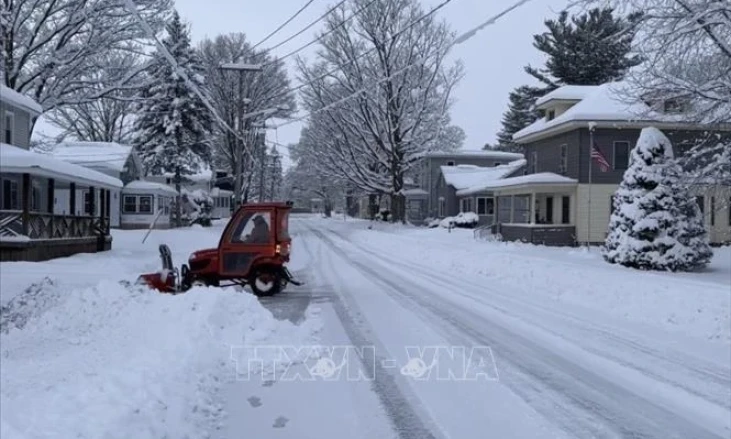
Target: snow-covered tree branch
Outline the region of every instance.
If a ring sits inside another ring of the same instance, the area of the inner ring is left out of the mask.
[[[452,89],[462,76],[462,64],[446,65],[446,58],[453,36],[445,24],[425,14],[417,0],[377,0],[369,8],[363,8],[367,0],[350,0],[328,17],[325,27],[327,34],[321,41],[316,61],[308,65],[299,59],[301,79],[307,86],[303,93],[304,107],[313,114],[309,121],[307,136],[312,136],[314,140],[306,143],[317,149],[312,152],[321,173],[338,177],[365,191],[385,193],[391,195],[394,220],[404,220],[405,206],[401,191],[404,187],[404,177],[421,159],[426,152],[439,149],[450,121],[449,113]],[[353,20],[342,24],[354,10],[365,10]]]
[[[0,69],[4,83],[13,89],[32,96],[47,110],[82,103],[86,103],[130,87],[130,81],[142,72],[143,68],[119,71],[110,70],[104,62],[105,57],[111,53],[144,53],[150,42],[137,20],[126,8],[123,0],[8,0],[0,3],[0,32],[2,43],[2,59]],[[136,4],[140,13],[155,30],[162,28],[172,4],[172,0],[136,0]],[[98,75],[106,75],[105,87],[99,88]]]

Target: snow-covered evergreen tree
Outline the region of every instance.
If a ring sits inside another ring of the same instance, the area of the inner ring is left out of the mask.
[[[512,135],[536,120],[540,116],[532,107],[537,99],[558,87],[564,85],[598,85],[623,78],[627,71],[640,63],[640,57],[631,54],[631,45],[635,34],[633,26],[641,15],[634,13],[625,17],[615,16],[613,8],[596,8],[582,14],[569,18],[568,11],[562,11],[557,20],[548,20],[544,23],[549,30],[541,34],[534,35],[534,47],[545,54],[547,58],[544,68],[538,69],[529,65],[525,67],[525,71],[543,84],[543,87],[521,86],[510,93],[508,110],[503,115],[502,128],[498,135],[499,146],[495,149],[521,152],[522,148],[513,143]]]
[[[691,270],[705,266],[711,259],[712,253],[700,210],[688,188],[679,184],[682,170],[673,158],[672,144],[664,134],[653,126],[642,130],[636,146],[631,153],[631,163],[614,197],[614,211],[610,219],[609,231],[603,251],[603,256],[608,262],[641,269],[668,270]]]
[[[142,95],[143,99],[138,106],[135,127],[137,135],[135,146],[140,154],[146,174],[176,173],[182,175],[194,174],[203,169],[209,164],[211,156],[209,137],[213,119],[210,112],[194,90],[187,85],[184,79],[160,52],[155,52],[155,61],[148,72],[153,82],[144,89]],[[179,69],[186,73],[201,91],[205,92],[203,72],[199,58],[190,45],[189,31],[176,11],[166,28],[167,35],[163,43],[175,60]]]
[[[502,128],[497,135],[498,145],[494,149],[505,151],[518,152],[522,152],[523,148],[513,142],[512,135],[535,121],[540,116],[538,112],[532,109],[536,99],[543,94],[542,90],[538,88],[529,86],[521,86],[509,93],[509,109],[503,114],[502,123]]]
[[[550,91],[561,85],[598,85],[623,78],[627,71],[641,62],[639,57],[630,53],[634,34],[633,26],[642,15],[635,12],[625,17],[615,16],[612,8],[595,8],[583,14],[569,18],[567,11],[562,11],[557,20],[547,20],[545,24],[549,31],[534,36],[534,47],[548,56],[545,67],[540,70],[527,65],[524,70],[547,87],[546,91]]]

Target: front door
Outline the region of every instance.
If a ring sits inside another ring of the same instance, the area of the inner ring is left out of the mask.
[[[242,211],[233,219],[222,237],[223,241],[220,246],[219,271],[224,277],[248,277],[250,265],[257,257],[270,255],[274,246],[274,235],[273,214],[272,210],[258,210]]]

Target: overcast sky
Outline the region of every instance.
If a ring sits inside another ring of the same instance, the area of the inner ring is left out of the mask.
[[[535,82],[522,70],[525,64],[541,65],[544,58],[532,45],[532,35],[545,31],[544,20],[555,17],[567,4],[567,0],[532,0],[501,18],[497,23],[484,29],[468,41],[454,48],[453,58],[463,59],[467,73],[455,93],[456,102],[452,111],[453,123],[462,127],[467,135],[465,149],[480,149],[487,142],[493,143],[500,126],[501,117],[506,108],[509,91],[522,84]],[[213,1],[191,0],[176,0],[178,12],[190,23],[193,41],[197,42],[206,37],[213,37],[219,33],[244,32],[250,41],[258,42],[284,22],[304,4],[307,0],[217,0]],[[475,27],[514,3],[516,0],[454,0],[437,13],[459,34]],[[261,47],[272,46],[296,33],[323,14],[328,8],[335,4],[335,0],[316,0],[293,21],[268,40]],[[298,141],[301,124],[297,123],[269,132],[270,138],[284,144]],[[319,29],[319,24],[276,50],[275,54],[284,55],[312,40]],[[421,2],[426,12],[442,0],[425,0]],[[311,57],[316,48],[315,44],[300,52],[304,56]],[[295,86],[293,63],[289,62],[291,78]]]

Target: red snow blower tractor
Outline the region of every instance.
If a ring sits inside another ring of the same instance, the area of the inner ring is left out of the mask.
[[[194,286],[250,286],[256,296],[271,296],[283,290],[289,284],[302,285],[294,279],[285,265],[289,260],[291,248],[291,238],[288,232],[288,221],[292,206],[291,202],[274,202],[268,203],[245,204],[239,207],[225,227],[217,248],[206,249],[193,252],[187,264],[183,264],[179,270],[173,266],[170,250],[166,244],[160,245],[159,249],[162,262],[162,271],[141,275],[137,281],[161,292],[174,294],[184,292]]]

